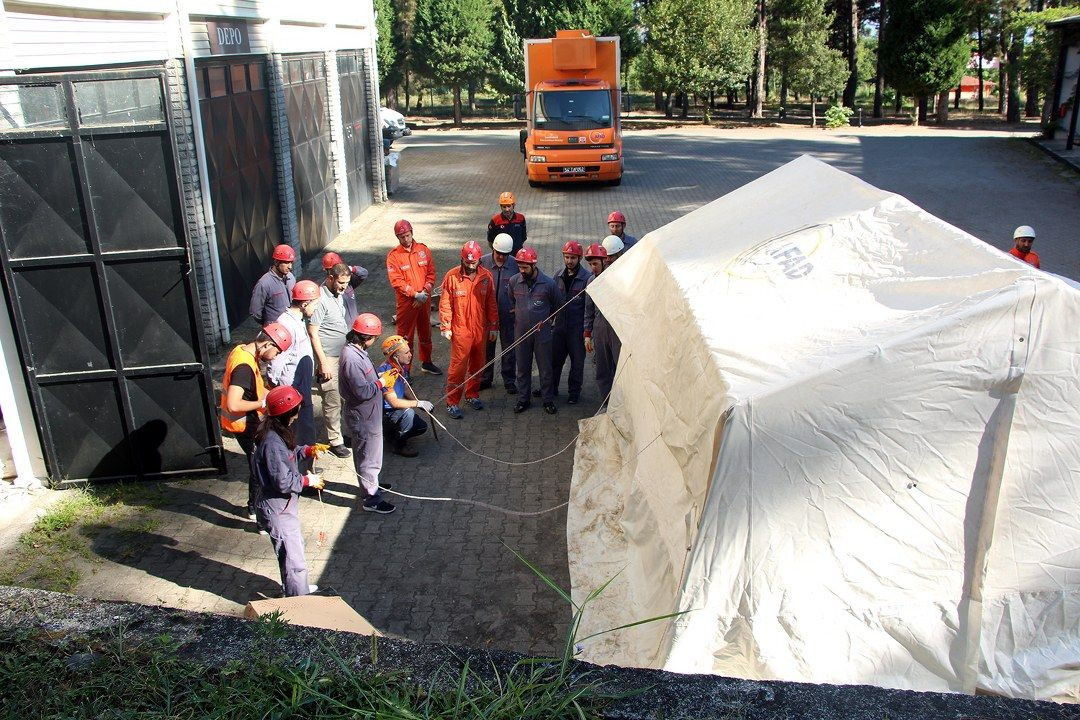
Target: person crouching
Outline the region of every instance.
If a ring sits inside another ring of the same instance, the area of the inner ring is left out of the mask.
[[[430,413],[434,407],[430,401],[417,399],[409,381],[408,368],[413,356],[406,339],[400,335],[392,335],[382,342],[382,350],[387,359],[376,371],[383,385],[383,424],[384,436],[394,453],[406,457],[414,457],[418,455],[417,451],[407,445],[409,439],[423,434],[427,429],[427,424],[417,412],[417,408]]]
[[[253,462],[253,468],[258,484],[258,498],[256,504],[257,521],[268,533],[278,561],[284,596],[297,596],[315,592],[317,586],[309,584],[298,510],[300,493],[303,487],[310,486],[321,490],[325,483],[319,476],[302,474],[299,469],[300,459],[313,459],[328,449],[328,445],[296,445],[292,427],[299,415],[302,396],[293,386],[285,385],[270,390],[266,397],[266,417],[261,424],[255,438],[256,446]]]

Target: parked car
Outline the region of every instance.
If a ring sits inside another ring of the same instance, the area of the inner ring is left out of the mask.
[[[393,138],[411,135],[412,131],[407,126],[403,115],[397,111],[384,107],[380,107],[380,117],[384,128],[388,128]]]

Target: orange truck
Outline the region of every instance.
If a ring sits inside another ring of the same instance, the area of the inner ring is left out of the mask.
[[[612,186],[620,184],[623,170],[620,119],[620,46],[618,37],[596,37],[585,30],[559,30],[554,38],[524,40],[527,128],[522,131],[521,144],[529,186],[560,182],[605,181]]]

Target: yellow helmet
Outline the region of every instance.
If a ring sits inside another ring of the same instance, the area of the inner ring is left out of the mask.
[[[401,335],[391,335],[384,340],[382,344],[382,352],[388,357],[392,356],[401,346],[408,344],[407,340]]]

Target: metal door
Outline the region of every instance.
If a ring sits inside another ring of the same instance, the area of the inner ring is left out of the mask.
[[[330,127],[327,108],[327,90],[324,57],[318,56],[287,56],[284,61],[286,114],[289,126],[296,207],[301,248],[305,254],[315,254],[328,244],[338,232],[335,217],[336,194],[332,167]]]
[[[360,213],[372,204],[368,151],[370,135],[369,105],[365,79],[366,66],[363,54],[358,51],[339,51],[337,55],[342,119],[344,131],[344,148],[350,215],[350,219],[356,219]]]
[[[252,287],[271,264],[272,248],[283,241],[275,171],[269,98],[265,80],[265,59],[242,57],[199,63],[196,69],[211,191],[222,276],[230,325],[235,327],[247,319]]]
[[[223,472],[224,464],[186,232],[163,69],[148,69],[0,78],[0,259],[5,293],[52,482],[58,486],[81,479],[143,478]]]

